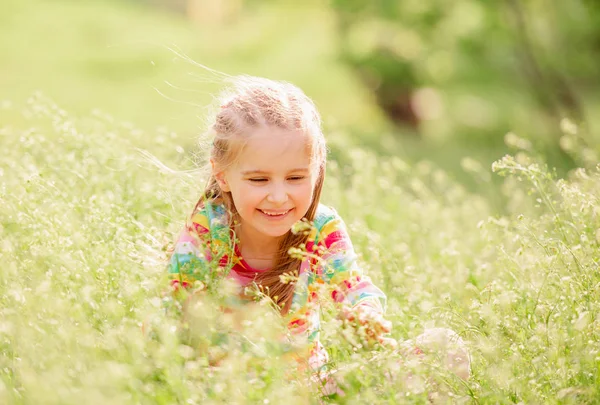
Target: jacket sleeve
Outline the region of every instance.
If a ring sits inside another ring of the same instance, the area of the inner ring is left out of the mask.
[[[321,263],[319,272],[323,280],[331,286],[331,297],[335,302],[348,304],[352,306],[365,305],[384,313],[386,305],[386,297],[382,290],[373,284],[370,278],[364,274],[357,262],[357,257],[344,223],[336,213],[328,216],[318,231],[318,246]]]
[[[179,235],[174,247],[168,266],[168,273],[171,286],[176,289],[180,287],[189,287],[197,280],[201,279],[203,274],[209,270],[208,259],[207,254],[209,254],[208,243],[210,239],[209,223],[208,218],[205,212],[201,210],[197,212],[193,215]]]

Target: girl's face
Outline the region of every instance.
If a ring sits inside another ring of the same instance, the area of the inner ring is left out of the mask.
[[[249,134],[247,142],[235,163],[224,171],[215,174],[223,191],[230,192],[234,203],[241,219],[242,234],[249,238],[281,237],[290,230],[294,223],[302,219],[307,212],[312,201],[313,191],[317,176],[310,163],[309,137],[307,135],[274,127],[268,127],[255,130]]]

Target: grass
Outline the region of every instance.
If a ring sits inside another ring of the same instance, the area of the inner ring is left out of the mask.
[[[318,388],[306,388],[302,375],[292,374],[281,347],[272,344],[279,324],[266,308],[252,305],[245,310],[241,331],[210,302],[200,302],[202,317],[191,328],[196,340],[181,340],[178,315],[164,309],[166,245],[173,239],[198,193],[198,177],[162,172],[135,149],[146,134],[128,125],[92,116],[76,119],[40,95],[23,106],[4,107],[1,133],[5,151],[0,161],[2,249],[0,347],[0,402],[5,403],[197,403],[279,401],[303,403],[316,401]],[[347,396],[335,400],[349,403],[422,402],[435,390],[460,402],[493,403],[593,403],[598,394],[598,243],[597,191],[600,184],[598,169],[577,170],[569,180],[558,180],[550,170],[521,154],[495,162],[494,171],[507,177],[502,188],[509,202],[506,216],[496,216],[489,201],[470,192],[426,161],[413,166],[397,158],[382,158],[361,148],[348,148],[350,171],[331,161],[324,202],[333,205],[347,221],[365,270],[389,295],[388,318],[394,322],[393,338],[412,339],[426,327],[452,327],[467,341],[473,357],[473,378],[464,383],[433,364],[422,369],[410,364],[399,368],[402,358],[382,348],[374,351],[349,342],[335,318],[324,326],[323,336]],[[207,368],[207,353],[229,352],[219,369]],[[405,385],[408,371],[429,378],[419,390]],[[177,141],[176,135],[166,134],[154,147]],[[219,347],[214,340],[224,333],[231,337]]]

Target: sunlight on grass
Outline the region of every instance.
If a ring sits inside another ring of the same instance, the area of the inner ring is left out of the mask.
[[[207,403],[227,400],[305,403],[319,391],[283,360],[286,348],[275,345],[278,321],[265,306],[247,306],[242,324],[218,312],[215,301],[199,302],[201,318],[191,321],[188,338],[179,333],[181,321],[170,309],[165,272],[166,250],[199,192],[197,175],[162,172],[135,148],[145,142],[150,149],[178,141],[175,133],[148,140],[144,132],[99,115],[74,118],[39,94],[24,106],[3,104],[1,133],[6,152],[0,157],[2,260],[5,269],[0,273],[0,403]],[[389,295],[388,317],[394,322],[393,336],[398,340],[412,339],[427,327],[448,327],[458,332],[472,351],[473,377],[465,382],[430,362],[415,364],[385,349],[367,350],[347,337],[331,315],[323,330],[323,342],[329,350],[338,381],[350,402],[422,401],[434,397],[491,402],[591,403],[597,394],[598,334],[598,191],[600,175],[597,169],[577,170],[569,180],[557,180],[545,166],[520,152],[516,158],[507,157],[494,164],[494,171],[507,176],[502,189],[509,202],[507,216],[493,216],[488,201],[465,190],[432,164],[425,161],[413,166],[397,158],[382,158],[364,150],[348,148],[346,162],[330,161],[325,198],[346,219],[365,270]],[[219,368],[208,368],[208,357],[225,356]],[[176,167],[184,161],[174,152],[166,163]],[[425,379],[417,386],[409,382],[415,374]]]

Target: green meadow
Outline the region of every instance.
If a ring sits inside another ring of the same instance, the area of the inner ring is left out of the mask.
[[[449,137],[416,139],[393,129],[380,112],[371,96],[336,54],[335,16],[322,2],[287,3],[254,1],[235,24],[193,24],[180,15],[128,1],[4,0],[0,8],[0,277],[0,404],[245,404],[363,403],[592,404],[600,399],[600,173],[594,148],[581,142],[582,133],[592,131],[567,120],[555,123],[565,152],[576,166],[548,157],[518,132],[488,142]],[[169,249],[205,184],[203,134],[218,90],[223,88],[223,75],[250,74],[291,81],[304,89],[320,108],[331,152],[323,202],[336,208],[347,224],[364,270],[388,295],[387,318],[394,322],[392,337],[401,341],[413,339],[427,328],[446,327],[459,333],[471,353],[472,377],[463,381],[440,364],[438,353],[429,353],[418,363],[386,347],[370,347],[353,335],[325,303],[322,339],[330,354],[333,375],[345,395],[323,396],[318,384],[285,360],[290,348],[277,342],[282,324],[265,302],[239,309],[243,322],[217,310],[225,298],[217,290],[194,302],[195,316],[184,323],[180,314],[181,298],[168,294],[165,270]],[[208,364],[214,356],[224,358],[216,368]]]

